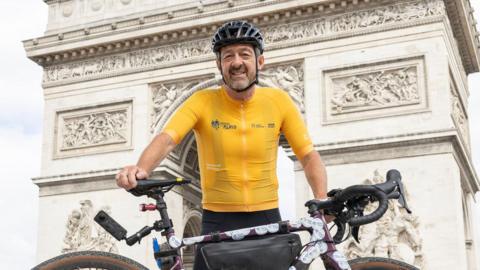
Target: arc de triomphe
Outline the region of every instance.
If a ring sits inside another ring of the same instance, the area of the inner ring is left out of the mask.
[[[43,84],[45,101],[42,168],[41,175],[32,180],[40,188],[38,262],[65,252],[84,249],[106,250],[130,256],[154,269],[149,241],[130,249],[104,234],[91,220],[97,209],[106,209],[132,232],[156,218],[136,212],[135,203],[144,202],[115,187],[113,178],[122,165],[134,163],[150,140],[185,98],[202,87],[219,85],[219,80],[210,46],[210,38],[217,27],[227,20],[243,18],[257,24],[265,35],[267,65],[261,76],[261,84],[278,87],[288,92],[302,113],[313,139],[327,166],[331,189],[357,183],[382,181],[387,170],[394,167],[402,172],[413,214],[409,216],[393,204],[381,223],[363,228],[360,244],[350,241],[344,244],[350,257],[371,254],[403,259],[424,269],[480,269],[480,252],[473,242],[471,209],[475,192],[479,191],[479,180],[472,165],[467,108],[468,88],[466,75],[479,71],[479,36],[468,0],[304,0],[220,0],[198,1],[114,0],[44,0],[49,7],[48,25],[44,36],[24,41],[24,46],[29,58],[44,68]],[[198,180],[195,184],[169,193],[170,214],[178,226],[177,233],[186,236],[198,234],[201,216],[196,145],[191,133],[155,171],[155,178],[182,176]],[[305,213],[303,202],[311,196],[302,171],[287,143],[282,141],[282,145],[295,164],[296,215]],[[187,261],[191,261],[191,249],[184,254]]]

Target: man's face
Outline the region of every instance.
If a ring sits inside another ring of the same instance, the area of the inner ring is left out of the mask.
[[[225,82],[229,88],[234,90],[243,89],[256,79],[256,68],[255,61],[258,61],[258,65],[259,71],[263,66],[264,61],[263,54],[256,59],[254,50],[251,45],[243,44],[233,44],[221,48],[220,53],[220,62],[217,58],[217,65],[220,70],[221,67]]]

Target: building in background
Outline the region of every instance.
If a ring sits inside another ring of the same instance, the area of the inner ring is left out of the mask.
[[[114,176],[122,165],[134,163],[145,147],[183,100],[197,90],[220,83],[210,44],[211,36],[223,22],[234,19],[246,19],[259,26],[265,35],[267,65],[260,77],[261,84],[281,88],[288,92],[302,113],[315,143],[327,166],[331,188],[364,182],[371,183],[382,181],[387,170],[393,167],[401,171],[414,215],[407,215],[393,203],[381,223],[362,227],[360,244],[351,241],[345,242],[346,253],[352,257],[371,254],[401,259],[425,269],[480,269],[480,258],[473,242],[472,215],[473,196],[479,189],[480,183],[472,165],[467,110],[468,87],[466,75],[479,71],[479,40],[469,0],[422,0],[418,1],[370,0],[320,0],[300,1],[256,0],[166,1],[144,0],[44,0],[50,9],[46,35],[23,42],[28,57],[44,68],[43,84],[45,101],[42,168],[41,175],[32,180],[40,189],[38,262],[65,252],[94,249],[119,253],[154,268],[153,256],[148,241],[131,248],[115,241],[93,223],[92,218],[99,209],[107,210],[131,232],[155,221],[156,216],[137,213],[135,205],[142,201],[115,187]],[[199,233],[201,216],[200,201],[201,197],[195,138],[191,133],[154,172],[154,177],[167,178],[182,176],[195,179],[195,184],[168,193],[170,213],[180,235],[191,236]],[[302,170],[285,141],[282,145],[295,163],[296,214],[301,217],[305,212],[303,204],[311,195]],[[186,260],[192,262],[192,249],[185,252]]]

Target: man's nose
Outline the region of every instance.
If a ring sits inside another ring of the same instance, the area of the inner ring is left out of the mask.
[[[242,65],[243,64],[243,60],[240,56],[239,54],[235,54],[232,62],[232,66],[237,67]]]

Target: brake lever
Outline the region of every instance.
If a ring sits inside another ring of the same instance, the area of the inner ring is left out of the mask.
[[[410,214],[413,212],[408,208],[407,202],[404,194],[405,194],[402,181],[401,183],[400,181],[398,184],[398,191],[400,194],[400,196],[398,200],[401,206],[406,209],[406,211]]]
[[[356,226],[352,228],[352,235],[356,242],[359,243],[360,243],[359,238],[359,230],[360,226]]]

